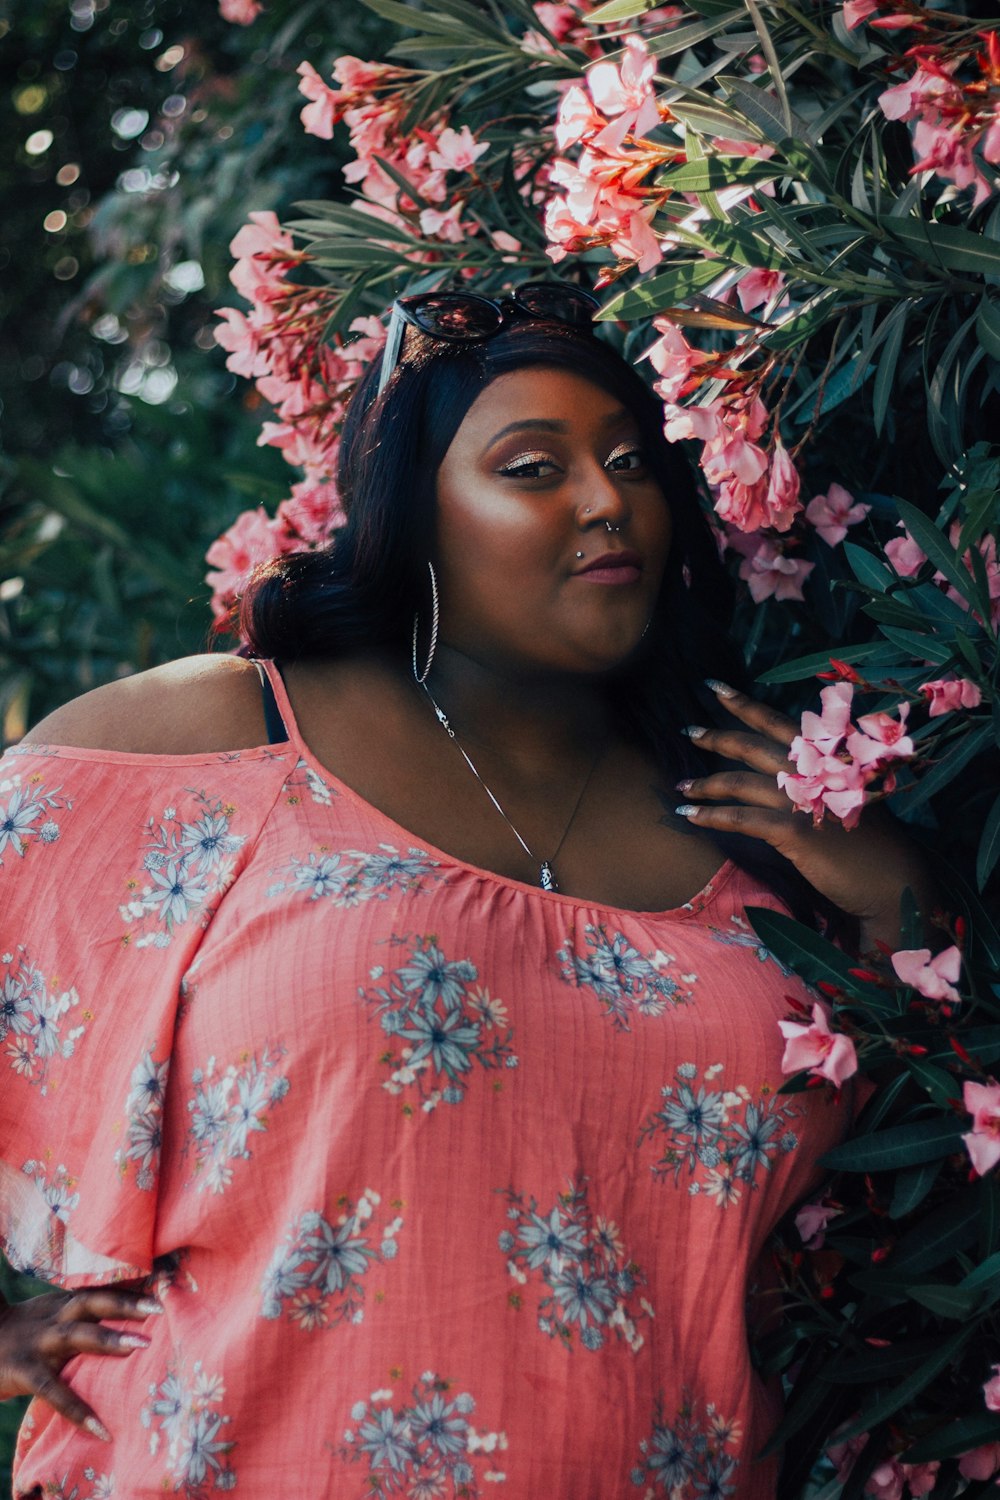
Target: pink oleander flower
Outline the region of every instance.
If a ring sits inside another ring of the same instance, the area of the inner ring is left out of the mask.
[[[960,977],[961,965],[961,956],[958,948],[953,945],[931,958],[931,949],[901,950],[892,955],[892,966],[899,979],[905,984],[912,986],[924,997],[932,1000],[958,1002],[962,998],[954,986]]]
[[[311,101],[299,114],[305,132],[323,139],[332,139],[334,126],[340,117],[343,101],[341,95],[330,88],[308,61],[302,61],[297,70],[300,77],[299,91]]]
[[[564,151],[588,137],[593,137],[607,125],[606,119],[595,109],[591,100],[581,85],[571,85],[562,96],[554,129],[555,140],[560,151]]]
[[[219,0],[219,9],[221,17],[225,20],[232,23],[247,26],[251,24],[262,11],[263,7],[258,0]]]
[[[848,1439],[836,1441],[827,1448],[827,1456],[836,1467],[838,1480],[842,1483],[846,1481],[857,1459],[869,1440],[869,1433],[860,1433]]]
[[[480,156],[488,150],[490,143],[486,141],[476,141],[468,126],[463,125],[459,132],[450,127],[442,130],[429,154],[429,164],[434,171],[469,171]]]
[[[744,312],[749,312],[776,297],[783,291],[785,283],[784,275],[777,271],[762,269],[751,269],[742,276],[736,287],[737,295]]]
[[[903,537],[891,539],[883,550],[899,577],[910,577],[915,575],[927,560],[926,555],[906,532]]]
[[[262,333],[267,325],[262,322],[258,310],[254,309],[249,318],[239,310],[231,308],[219,308],[215,314],[226,321],[214,329],[215,341],[228,352],[226,367],[235,373],[251,379],[266,375],[271,369],[269,356],[263,350],[261,344]]]
[[[941,94],[949,92],[952,86],[937,75],[918,68],[913,75],[884,91],[879,97],[878,103],[884,115],[891,120],[909,121],[917,117],[926,103],[931,101]]]
[[[790,456],[781,441],[780,437],[776,437],[773,446],[765,502],[769,518],[768,525],[782,533],[790,529],[796,516],[802,509],[799,497],[801,483],[799,474]]]
[[[1000,1364],[992,1366],[993,1376],[984,1384],[983,1391],[985,1404],[988,1410],[996,1412],[1000,1410]]]
[[[967,1080],[963,1086],[963,1099],[966,1110],[973,1116],[972,1131],[961,1136],[977,1175],[983,1175],[1000,1161],[1000,1085],[992,1077],[986,1085]],[[996,1394],[997,1405],[991,1409],[1000,1410],[1000,1381],[990,1382]]]
[[[911,757],[915,752],[914,742],[905,733],[910,704],[905,702],[900,706],[898,720],[885,711],[862,716],[857,720],[859,732],[848,735],[846,742],[847,752],[863,767],[874,766],[879,767],[888,760]]]
[[[829,810],[849,830],[857,825],[867,798],[866,779],[861,767],[852,761],[845,761],[835,756],[824,756],[807,748],[800,755],[798,773],[778,772],[777,782],[795,806],[810,814],[816,826],[823,820],[824,811]]]
[[[460,222],[463,205],[457,201],[445,212],[432,208],[422,210],[419,217],[420,229],[425,236],[434,237],[449,243],[459,243],[466,238],[467,228]]]
[[[917,159],[910,171],[912,175],[925,171],[930,171],[963,189],[971,186],[975,188],[973,207],[977,207],[992,195],[991,184],[981,175],[973,155],[973,138],[943,124],[929,119],[920,119],[914,126],[913,145]]]
[[[284,295],[287,290],[283,277],[288,265],[298,258],[290,235],[282,231],[276,215],[271,211],[252,211],[249,216],[251,222],[240,228],[228,247],[236,262],[230,273],[230,280],[239,292],[251,303],[268,303]]]
[[[919,692],[929,700],[929,718],[935,718],[963,708],[974,708],[980,706],[982,699],[981,689],[973,682],[965,678],[948,678],[934,680],[920,685]]]
[[[984,1444],[961,1456],[958,1464],[959,1472],[964,1478],[972,1480],[989,1480],[1000,1470],[1000,1442]]]
[[[653,326],[661,336],[641,357],[648,358],[660,377],[654,384],[654,388],[665,402],[675,400],[683,391],[693,369],[704,362],[705,356],[701,351],[689,345],[681,331],[673,322],[661,316],[653,318]]]
[[[853,30],[871,15],[877,12],[878,6],[878,0],[845,0],[842,13],[845,25],[848,30]]]
[[[805,517],[816,529],[821,538],[830,546],[835,546],[844,540],[849,526],[859,523],[872,510],[870,505],[854,502],[853,496],[844,488],[833,482],[825,495],[821,494],[812,498],[805,509]]]
[[[307,546],[321,546],[328,540],[336,526],[342,525],[345,518],[335,484],[331,481],[317,484],[305,479],[293,485],[291,497],[279,503],[276,520],[288,535],[298,537]]]
[[[206,559],[211,569],[205,580],[213,589],[211,608],[217,620],[223,620],[245,586],[254,567],[259,563],[268,561],[288,549],[282,541],[279,527],[267,515],[262,506],[240,514],[234,522],[207,550]]]
[[[802,1207],[796,1215],[794,1220],[795,1226],[805,1247],[813,1250],[822,1248],[825,1238],[825,1230],[830,1220],[844,1212],[840,1207],[818,1203],[811,1203]]]
[[[659,115],[652,83],[656,70],[656,59],[650,56],[645,41],[639,36],[632,34],[627,37],[624,59],[619,67],[610,61],[597,62],[587,69],[585,76],[588,90],[599,111],[613,121],[595,139],[595,144],[604,149],[616,150],[628,134],[640,139],[659,124]]]
[[[822,706],[820,715],[806,710],[801,717],[800,739],[814,746],[821,754],[828,755],[834,754],[850,731],[854,688],[849,682],[839,682],[821,690],[820,697]],[[794,755],[796,742],[794,740],[790,754]]]
[[[739,567],[739,576],[748,583],[750,594],[756,604],[772,596],[779,600],[803,600],[802,586],[816,565],[811,562],[786,556],[777,544],[768,538],[753,534],[741,535],[737,530],[729,538],[728,545],[745,555]]]
[[[641,274],[653,268],[663,257],[662,246],[648,223],[654,211],[651,205],[648,209],[635,209],[627,214],[614,229],[609,246],[620,259],[635,260],[637,269]]]
[[[779,1028],[786,1040],[781,1066],[784,1073],[797,1073],[807,1069],[812,1076],[825,1078],[838,1088],[858,1070],[858,1062],[854,1042],[843,1033],[832,1032],[829,1023],[829,1011],[818,1001],[812,1008],[812,1022],[808,1025],[792,1021],[779,1021]]]

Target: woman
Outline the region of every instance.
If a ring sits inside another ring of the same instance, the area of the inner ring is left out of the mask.
[[[274,1494],[464,1496],[501,1492],[521,1500],[606,1500],[637,1493],[771,1497],[777,1466],[755,1458],[776,1418],[773,1400],[749,1367],[744,1307],[769,1230],[819,1176],[815,1161],[847,1128],[849,1104],[813,1092],[780,1097],[781,1018],[805,991],[757,945],[744,906],[787,901],[856,917],[862,946],[896,938],[899,892],[921,878],[912,855],[887,828],[812,829],[775,786],[794,726],[720,682],[725,583],[688,475],[661,436],[656,404],[633,372],[593,334],[583,294],[529,288],[498,308],[467,297],[410,300],[403,349],[361,383],[343,438],[341,484],[349,521],[332,552],[275,563],[247,593],[243,621],[262,668],[237,658],[194,658],[101,689],[55,713],[0,765],[7,1076],[1,1107],[0,1199],[11,1256],[70,1288],[0,1324],[1,1390],[40,1393],[21,1436],[18,1495]]]

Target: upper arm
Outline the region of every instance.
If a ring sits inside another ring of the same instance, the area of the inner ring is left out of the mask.
[[[201,655],[182,659],[97,688],[54,711],[27,733],[24,743],[143,754],[198,754],[251,748],[267,742],[258,670],[253,663],[233,656]]]

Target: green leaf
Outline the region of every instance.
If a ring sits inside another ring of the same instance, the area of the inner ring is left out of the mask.
[[[936,1181],[940,1172],[942,1163],[938,1161],[926,1162],[913,1167],[904,1169],[897,1173],[889,1213],[890,1218],[896,1219],[904,1217],[911,1212],[924,1200]]]
[[[867,1000],[871,987],[860,983],[848,973],[853,961],[840,949],[803,924],[790,917],[769,908],[751,906],[746,908],[746,916],[765,947],[780,961],[812,983],[823,981],[848,990],[863,991]],[[878,998],[882,998],[880,992],[874,991]]]
[[[896,576],[887,565],[865,549],[855,543],[845,540],[842,545],[845,557],[855,576],[859,581],[881,593],[891,587],[896,581]]]
[[[869,1135],[852,1138],[827,1152],[820,1160],[820,1164],[830,1170],[854,1172],[886,1171],[939,1159],[961,1149],[961,1129],[948,1120],[936,1118],[897,1126]]]
[[[939,1428],[936,1432],[923,1436],[911,1447],[907,1447],[906,1458],[907,1463],[921,1463],[961,1456],[975,1447],[1000,1441],[1000,1413],[984,1411]]]
[[[690,98],[686,96],[670,105],[672,113],[684,124],[697,133],[715,137],[719,136],[732,138],[735,131],[737,139],[764,140],[760,131],[737,112],[707,98]]]
[[[437,35],[459,43],[465,41],[467,35],[462,25],[453,18],[434,14],[430,11],[415,11],[411,5],[397,0],[362,0],[366,7],[382,18],[398,26],[426,34]],[[466,23],[479,27],[482,19],[474,12],[470,21]]]
[[[955,1355],[971,1336],[974,1330],[970,1327],[960,1329],[938,1346],[935,1352],[905,1379],[889,1391],[878,1393],[874,1400],[864,1406],[857,1418],[841,1431],[840,1438],[847,1438],[868,1430],[893,1414],[922,1391],[950,1364]]]
[[[989,613],[989,601],[979,601],[972,577],[943,533],[926,515],[915,506],[904,500],[898,500],[897,504],[900,515],[909,534],[935,566],[975,609]]]
[[[888,640],[918,661],[925,658],[942,665],[953,661],[955,652],[950,646],[938,641],[935,637],[904,629],[882,625],[882,632]]]
[[[951,782],[966,765],[978,754],[986,750],[992,739],[992,729],[990,723],[979,720],[974,727],[970,726],[961,738],[949,745],[938,763],[918,781],[915,787],[906,790],[904,807],[908,809],[920,806]]]
[[[884,349],[880,358],[873,391],[873,415],[876,434],[881,434],[903,342],[910,305],[906,300],[891,311],[886,320],[888,326]]]
[[[753,183],[771,180],[784,174],[783,168],[751,158],[711,156],[668,169],[657,178],[657,185],[678,193],[702,193],[722,189],[737,183]]]
[[[977,887],[982,891],[1000,855],[1000,796],[998,794],[987,817],[979,843],[976,867]]]
[[[730,14],[726,13],[694,22],[689,22],[659,36],[649,38],[648,45],[650,53],[657,57],[675,56],[686,51],[700,42],[715,35],[730,24]],[[592,18],[585,16],[580,19],[587,21]]]
[[[970,1189],[926,1215],[904,1235],[894,1249],[886,1266],[887,1272],[895,1277],[902,1275],[914,1277],[947,1262],[960,1250],[975,1242],[978,1231],[979,1195],[975,1189]],[[872,1279],[877,1280],[878,1271]]]
[[[909,1294],[913,1300],[937,1315],[952,1320],[961,1320],[969,1317],[975,1310],[978,1300],[974,1292],[963,1292],[960,1288],[943,1284],[910,1286]]]
[[[721,75],[719,81],[745,117],[770,141],[779,143],[790,137],[808,138],[809,128],[805,121],[794,115],[787,120],[783,111],[767,89],[731,75]],[[777,79],[779,73],[772,73],[772,79]]]
[[[895,1379],[906,1374],[914,1368],[914,1363],[923,1361],[939,1347],[939,1337],[935,1336],[910,1340],[884,1348],[870,1347],[864,1354],[848,1356],[835,1361],[821,1373],[821,1379],[832,1384],[869,1384]]]
[[[896,218],[889,213],[881,218],[880,225],[889,237],[886,246],[893,241],[928,264],[942,269],[975,274],[1000,274],[1000,244],[991,242],[981,235],[965,228],[923,222],[912,217]]]
[[[928,1093],[935,1103],[947,1108],[953,1100],[960,1098],[961,1092],[959,1085],[954,1076],[919,1057],[908,1057],[905,1061],[910,1072],[923,1089]]]
[[[1000,362],[1000,301],[991,299],[989,291],[984,291],[978,310],[976,322],[976,330],[978,341],[989,357]]]
[[[778,684],[802,680],[814,676],[819,672],[829,670],[831,652],[820,652],[801,657],[760,674],[755,681],[763,685]],[[871,642],[831,653],[838,659],[855,666],[884,659],[889,654],[882,642]]]
[[[582,18],[589,26],[605,26],[617,23],[643,15],[658,4],[661,0],[609,0]]]
[[[718,278],[723,268],[718,264],[701,258],[675,263],[671,268],[617,295],[604,305],[597,315],[598,321],[634,320],[643,319],[680,302]]]
[[[993,1293],[992,1301],[1000,1296],[1000,1253],[995,1253],[990,1256],[964,1278],[961,1284],[963,1290],[986,1288]]]

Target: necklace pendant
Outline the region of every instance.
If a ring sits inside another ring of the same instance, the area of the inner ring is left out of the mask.
[[[540,871],[539,882],[542,889],[548,891],[558,891],[558,887],[550,864],[548,860],[543,860],[540,867]]]

